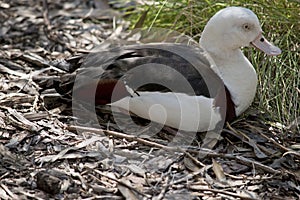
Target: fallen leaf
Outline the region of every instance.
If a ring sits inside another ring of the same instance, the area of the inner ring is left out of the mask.
[[[213,159],[212,160],[213,164],[212,168],[214,172],[214,173],[216,176],[217,180],[221,182],[225,182],[226,181],[226,177],[225,175],[222,167],[218,162]]]

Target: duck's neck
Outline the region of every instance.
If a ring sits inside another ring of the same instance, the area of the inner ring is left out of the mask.
[[[226,54],[220,52],[214,53],[208,51],[209,54],[215,63],[216,64],[212,68],[221,78],[224,82],[229,91],[230,91],[231,97],[235,105],[236,115],[239,115],[247,109],[252,102],[254,98],[256,92],[257,82],[257,75],[255,70],[249,60],[245,57],[240,49],[235,49],[237,50],[226,51],[225,50]]]

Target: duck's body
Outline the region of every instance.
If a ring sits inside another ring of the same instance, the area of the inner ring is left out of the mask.
[[[248,46],[250,43],[262,49],[272,56],[280,53],[279,49],[270,45],[261,35],[262,32],[257,17],[249,10],[244,8],[230,7],[220,11],[210,20],[205,28],[200,41],[201,48],[175,44],[158,44],[136,45],[121,47],[99,53],[92,54],[84,65],[84,69],[88,69],[88,72],[81,73],[81,81],[72,92],[74,98],[95,100],[96,104],[106,104],[127,110],[141,117],[185,131],[205,131],[214,129],[217,124],[225,120],[229,121],[246,110],[252,102],[255,95],[257,83],[257,75],[252,65],[240,50],[240,46]],[[92,85],[90,80],[99,79]],[[86,77],[91,78],[86,81]]]

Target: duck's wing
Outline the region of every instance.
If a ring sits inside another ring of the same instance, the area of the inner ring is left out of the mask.
[[[146,45],[133,45],[111,49],[106,51],[92,53],[87,56],[80,69],[78,75],[84,77],[82,81],[93,80],[97,80],[99,86],[103,83],[107,84],[109,80],[115,80],[122,81],[130,88],[138,93],[140,91],[151,91],[168,92],[185,93],[189,95],[202,95],[208,97],[214,96],[218,93],[219,88],[223,86],[223,82],[211,68],[211,64],[206,57],[205,53],[201,48],[197,48],[190,46],[178,44],[150,44]]]

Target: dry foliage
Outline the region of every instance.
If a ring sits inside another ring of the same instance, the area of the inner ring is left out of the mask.
[[[55,82],[65,72],[55,67],[55,63],[70,62],[63,59],[79,53],[87,52],[108,38],[112,39],[123,34],[128,29],[128,23],[122,19],[122,13],[109,8],[107,1],[95,0],[34,1],[30,0],[14,1],[0,1],[0,42],[0,142],[0,199],[158,199],[300,199],[299,135],[294,128],[286,129],[266,124],[261,113],[249,109],[247,117],[227,125],[213,150],[205,152],[196,141],[190,148],[184,149],[168,146],[168,140],[173,130],[166,127],[157,136],[149,138],[146,133],[135,136],[122,133],[110,118],[110,113],[105,113],[105,107],[99,110],[103,112],[99,117],[102,130],[89,127],[88,124],[79,127],[72,125],[74,120],[70,112],[70,102],[61,99],[54,89]],[[204,158],[201,153],[205,153]]]

